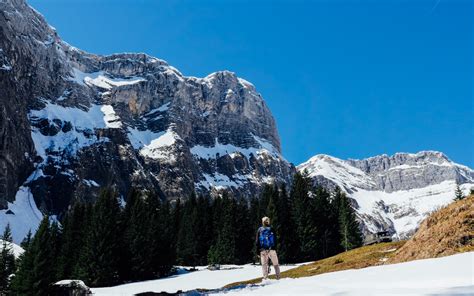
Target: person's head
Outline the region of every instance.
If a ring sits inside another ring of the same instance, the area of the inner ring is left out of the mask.
[[[270,226],[270,218],[268,217],[263,217],[262,220],[262,225],[265,226]]]

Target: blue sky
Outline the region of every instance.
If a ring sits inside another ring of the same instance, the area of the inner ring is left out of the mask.
[[[337,1],[280,1],[208,0],[166,1],[152,0],[76,1],[31,0],[30,4],[42,13],[57,30],[64,40],[77,47],[94,53],[105,54],[120,52],[144,52],[167,61],[186,75],[203,77],[214,71],[227,69],[252,82],[265,99],[277,121],[284,157],[298,165],[313,155],[323,153],[342,158],[361,158],[386,153],[438,150],[444,152],[455,161],[474,167],[473,46],[473,2],[468,0],[360,1],[353,0]]]

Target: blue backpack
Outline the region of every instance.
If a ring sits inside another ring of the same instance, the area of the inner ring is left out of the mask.
[[[270,249],[274,247],[275,245],[275,237],[273,232],[270,227],[262,227],[260,232],[259,239],[259,243],[261,248],[266,249]]]

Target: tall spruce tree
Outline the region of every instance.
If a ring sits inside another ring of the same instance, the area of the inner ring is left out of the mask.
[[[27,234],[24,238],[20,244],[21,247],[25,250],[27,250],[29,247],[31,243],[33,235],[32,234],[31,229],[30,229]]]
[[[311,181],[306,172],[300,173],[299,172],[294,175],[290,195],[290,197],[293,203],[293,215],[299,247],[299,253],[297,257],[299,261],[308,261],[316,259],[317,239],[318,230],[315,221],[315,214],[314,203],[312,200]]]
[[[81,266],[80,274],[83,280],[91,286],[107,286],[119,283],[120,246],[121,236],[119,220],[120,214],[120,207],[116,193],[111,189],[107,188],[102,190],[97,201],[93,207],[90,224],[88,228],[88,233],[83,255],[81,259],[85,264]]]
[[[252,238],[253,241],[255,238],[255,233],[258,228],[261,224],[261,218],[259,207],[259,199],[254,197],[250,199],[249,216],[251,228],[251,231],[253,231]],[[258,253],[257,246],[253,243],[251,253],[252,251],[252,262],[258,262]]]
[[[329,257],[337,253],[339,248],[338,218],[338,215],[334,211],[332,207],[330,194],[327,190],[320,186],[318,186],[314,191],[314,201],[316,213],[315,214],[315,220],[318,227],[318,245],[316,259]]]
[[[174,234],[174,224],[173,215],[171,211],[170,205],[167,201],[160,205],[158,203],[158,199],[157,197],[151,200],[155,203],[149,206],[154,209],[152,233],[154,244],[153,242],[154,249],[152,259],[156,268],[156,275],[159,277],[168,275],[171,270],[173,264],[175,264],[175,252],[174,245],[175,247]]]
[[[171,232],[171,236],[173,255],[173,262],[177,261],[176,260],[176,248],[178,237],[179,232],[182,220],[182,203],[180,199],[177,199],[173,206],[171,213],[172,219]]]
[[[201,194],[197,200],[197,218],[196,229],[198,233],[196,242],[197,248],[197,262],[199,265],[203,265],[207,264],[207,255],[212,242],[213,225],[212,222],[212,208],[209,201],[209,198],[203,196]]]
[[[190,198],[184,203],[183,210],[178,235],[176,247],[177,263],[183,265],[197,266],[199,258],[198,251],[198,233],[199,229],[197,229],[198,218],[196,197],[195,193],[192,193]]]
[[[235,209],[234,204],[227,192],[224,192],[221,198],[216,198],[214,203],[215,223],[215,240],[208,253],[208,262],[211,264],[231,264],[235,262],[236,244],[234,217]]]
[[[8,223],[1,238],[2,239],[0,257],[0,295],[8,295],[10,292],[10,277],[15,271],[15,258],[11,246],[12,238],[11,229],[9,223]]]
[[[33,274],[32,276],[33,266],[33,256],[31,250],[32,239],[33,240],[31,231],[30,229],[27,235],[21,243],[21,247],[25,250],[19,257],[17,261],[17,270],[11,284],[11,295],[32,295],[30,290],[32,286]]]
[[[41,222],[36,233],[31,242],[29,247],[25,251],[20,261],[20,265],[13,283],[13,295],[24,295],[45,296],[50,294],[49,285],[55,280],[54,265],[54,257],[56,254],[51,253],[54,247],[51,243],[51,231],[49,217],[45,216]]]
[[[235,251],[235,264],[242,264],[250,262],[252,259],[252,250],[254,243],[253,244],[254,237],[254,233],[252,228],[252,224],[250,220],[248,204],[246,200],[242,199],[237,200],[233,199],[235,211],[234,215],[235,235],[236,248]]]
[[[362,236],[360,230],[359,225],[356,219],[355,213],[351,205],[349,200],[343,192],[340,197],[339,212],[339,225],[340,233],[341,245],[345,251],[347,251],[362,245]]]
[[[154,219],[154,210],[150,205],[150,200],[156,198],[153,196],[149,196],[136,190],[133,196],[134,196],[127,204],[125,210],[128,214],[125,223],[126,226],[123,240],[128,250],[129,257],[130,279],[133,280],[145,280],[154,278],[155,274],[155,268],[153,260],[149,260],[153,255],[153,248],[152,244],[157,242],[153,240],[152,230]]]
[[[60,279],[59,274],[60,265],[60,261],[58,260],[62,244],[62,229],[58,222],[55,220],[50,223],[50,237],[49,246],[50,250],[49,251],[51,258],[50,257],[51,271],[52,273],[51,277],[54,282]]]
[[[285,185],[282,184],[279,191],[278,206],[277,205],[278,213],[278,218],[280,225],[279,233],[277,238],[278,240],[277,249],[279,258],[282,263],[291,263],[296,262],[297,257],[297,252],[299,248],[297,239],[296,238],[295,227],[292,215],[293,211],[292,203],[288,196]]]
[[[80,255],[81,248],[77,246],[81,246],[85,243],[86,229],[85,204],[78,202],[66,213],[63,223],[62,243],[58,258],[58,278],[72,278],[74,269]]]
[[[90,253],[89,244],[90,243],[89,234],[92,223],[93,207],[93,203],[85,203],[83,204],[82,225],[82,229],[78,235],[80,235],[80,240],[81,244],[77,246],[77,256],[72,262],[73,265],[72,270],[72,278],[83,280],[87,285],[90,281],[89,270],[90,266],[88,261],[90,257]]]

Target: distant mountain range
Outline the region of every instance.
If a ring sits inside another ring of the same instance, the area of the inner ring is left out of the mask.
[[[474,184],[474,171],[468,167],[454,163],[447,156],[440,152],[430,151],[423,151],[415,154],[407,153],[398,153],[392,156],[382,155],[360,160],[343,160],[326,155],[317,155],[297,167],[300,172],[306,171],[313,180],[315,184],[330,188],[340,187],[353,199],[355,208],[363,224],[363,228],[366,233],[386,230],[402,238],[408,237],[415,231],[422,219],[435,209],[448,204],[453,200],[456,183],[461,184],[466,194]]]
[[[140,53],[126,53],[104,56],[87,53],[64,42],[42,16],[22,0],[3,0],[0,4],[0,228],[11,222],[15,241],[19,242],[30,228],[35,230],[43,213],[60,216],[74,200],[95,200],[101,187],[113,186],[125,202],[127,191],[133,186],[155,190],[162,199],[174,200],[188,197],[193,191],[217,196],[224,190],[230,190],[234,196],[246,198],[259,194],[263,184],[275,182],[289,184],[297,169],[281,155],[280,141],[274,118],[262,97],[251,83],[228,71],[215,72],[203,78],[185,76],[165,61]],[[473,170],[453,163],[439,152],[423,152],[416,154],[397,154],[391,157],[380,156],[363,160],[341,160],[328,156],[318,155],[298,167],[298,171],[307,169],[315,183],[331,188],[338,185],[351,196],[366,231],[388,229],[402,236],[409,235],[427,212],[450,201],[455,182],[465,183],[465,190],[473,183]]]

